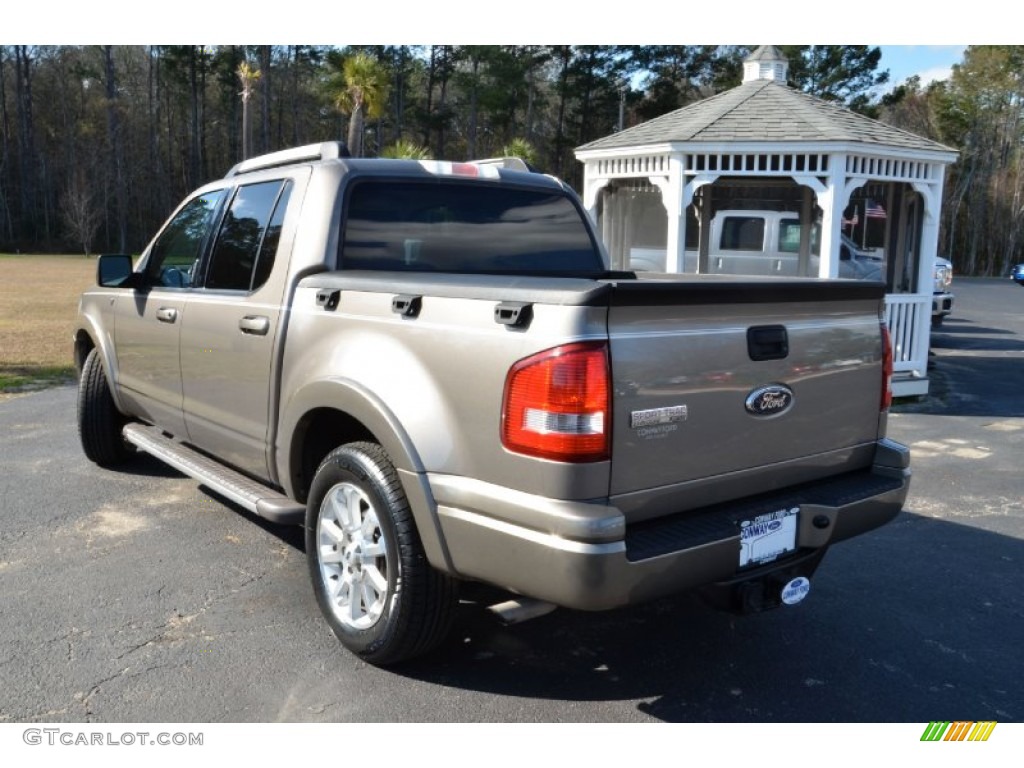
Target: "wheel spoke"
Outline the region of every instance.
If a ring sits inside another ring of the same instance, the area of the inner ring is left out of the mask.
[[[381,595],[368,580],[363,580],[360,585],[360,591],[365,611],[374,621],[380,613]]]
[[[360,527],[360,532],[363,538],[368,541],[373,541],[375,533],[379,531],[380,527],[376,512],[371,506],[366,511]]]
[[[345,500],[341,497],[340,490],[334,490],[329,495],[322,519],[326,519],[332,521],[341,529],[346,525],[344,519],[346,507]]]
[[[371,584],[378,594],[382,596],[386,593],[388,585],[387,580],[377,567],[372,565],[363,565],[364,582]]]
[[[346,574],[341,573],[327,581],[329,595],[333,601],[338,601],[342,593],[349,581]]]
[[[320,562],[324,565],[335,565],[345,562],[345,554],[342,549],[327,545],[320,548]]]
[[[361,591],[355,583],[351,583],[347,596],[347,603],[343,603],[341,607],[346,611],[348,621],[351,625],[356,626],[363,615],[360,596]]]
[[[354,532],[361,528],[364,506],[365,502],[362,494],[356,487],[351,487],[346,490],[346,516],[345,523],[347,530]]]
[[[382,538],[375,542],[368,542],[362,546],[362,551],[365,558],[381,558],[387,556],[387,550],[385,540]]]
[[[325,519],[321,519],[320,524],[320,528],[321,534],[325,534],[333,544],[340,545],[344,543],[345,539],[345,533],[337,524],[334,520]],[[323,535],[320,540],[323,541]]]

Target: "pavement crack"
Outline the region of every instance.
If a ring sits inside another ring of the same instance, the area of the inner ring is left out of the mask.
[[[94,713],[92,709],[92,699],[102,688],[106,684],[118,678],[123,676],[131,669],[127,667],[115,674],[107,677],[93,684],[88,693],[84,696],[82,701],[85,711],[85,715],[87,719],[93,717]]]

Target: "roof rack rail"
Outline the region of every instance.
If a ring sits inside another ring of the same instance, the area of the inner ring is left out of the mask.
[[[350,157],[346,144],[341,141],[330,141],[316,144],[305,145],[258,156],[239,162],[228,171],[224,178],[229,178],[244,173],[308,161],[327,160]]]

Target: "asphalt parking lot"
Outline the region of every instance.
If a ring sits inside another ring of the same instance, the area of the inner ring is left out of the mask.
[[[1024,589],[1024,478],[1024,290],[1005,280],[958,280],[956,312],[933,336],[932,394],[923,400],[900,404],[890,418],[890,436],[912,446],[915,477],[908,506],[893,524],[833,548],[816,574],[810,597],[797,607],[741,618],[715,612],[689,595],[603,615],[563,611],[507,628],[482,609],[486,593],[468,593],[450,642],[432,656],[390,672],[374,669],[344,652],[321,620],[310,588],[299,531],[272,526],[205,492],[193,481],[145,457],[123,472],[97,469],[81,455],[74,423],[75,389],[67,386],[0,401],[0,708],[0,722],[247,722],[251,721],[542,722],[922,722],[943,719],[1018,721],[1024,719]]]

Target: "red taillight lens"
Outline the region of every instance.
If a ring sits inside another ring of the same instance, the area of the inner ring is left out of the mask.
[[[502,443],[508,450],[537,457],[569,462],[601,461],[610,458],[610,438],[609,363],[606,343],[599,342],[564,345],[521,360],[511,368],[506,379],[502,413]]]
[[[892,379],[894,370],[893,355],[893,351],[890,334],[887,326],[883,323],[881,328],[883,343],[883,359],[882,363],[883,369],[882,394],[880,407],[882,411],[888,410],[891,405],[893,397],[892,390]]]

